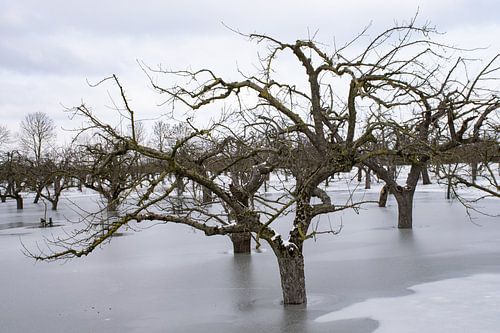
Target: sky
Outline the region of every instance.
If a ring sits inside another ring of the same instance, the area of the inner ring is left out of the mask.
[[[116,73],[125,88],[132,107],[140,118],[151,122],[165,113],[164,98],[153,91],[138,61],[153,67],[160,65],[166,68],[179,69],[208,67],[230,77],[237,75],[239,69],[251,70],[258,60],[257,55],[262,48],[230,30],[227,26],[245,33],[264,33],[285,41],[293,41],[313,35],[327,46],[351,39],[370,23],[368,34],[376,34],[398,22],[408,21],[418,11],[419,23],[429,22],[446,35],[440,36],[447,42],[464,48],[483,47],[480,56],[486,59],[500,51],[500,2],[493,0],[405,0],[369,0],[331,1],[321,0],[296,1],[264,0],[243,1],[215,0],[211,1],[109,0],[64,1],[60,0],[26,0],[18,1],[0,0],[0,122],[15,133],[26,114],[39,111],[47,113],[55,120],[61,142],[72,135],[66,130],[79,127],[79,120],[71,119],[65,108],[76,106],[83,102],[92,107],[100,117],[110,122],[116,121],[110,97],[114,92],[111,84],[93,88],[88,85]]]

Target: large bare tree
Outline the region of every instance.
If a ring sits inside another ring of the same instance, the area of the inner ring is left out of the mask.
[[[431,41],[428,27],[417,27],[412,23],[389,29],[366,43],[363,33],[342,47],[330,49],[310,39],[287,43],[266,35],[245,36],[265,47],[265,55],[260,58],[261,70],[250,75],[242,74],[239,80],[228,80],[209,69],[176,71],[146,68],[154,88],[167,97],[166,102],[175,108],[187,108],[192,114],[191,123],[192,131],[168,149],[139,142],[134,132],[124,135],[102,120],[85,104],[72,110],[87,120],[89,129],[115,143],[99,162],[99,168],[104,168],[115,157],[132,152],[159,163],[164,169],[143,189],[130,183],[137,196],[128,198],[135,203],[118,218],[101,225],[97,232],[91,225],[84,232],[78,230],[67,239],[53,239],[53,245],[61,247],[59,252],[33,254],[34,258],[47,260],[88,255],[121,228],[135,222],[157,221],[184,224],[202,231],[207,235],[228,235],[252,233],[256,239],[266,241],[276,256],[280,272],[284,304],[301,304],[307,302],[303,250],[305,241],[321,234],[335,234],[339,231],[320,224],[317,216],[359,206],[363,202],[336,202],[319,186],[336,173],[349,171],[356,165],[366,164],[378,157],[393,156],[388,149],[378,146],[376,137],[380,131],[395,123],[393,115],[422,102],[416,87],[427,93],[426,61],[434,62],[435,49],[443,47]],[[215,196],[210,208],[194,196],[184,197],[180,203],[175,193],[179,182],[162,182],[171,175],[189,181],[209,190]],[[277,199],[254,195],[263,181],[274,169],[285,170],[294,176],[291,184],[282,183]],[[202,110],[221,106],[226,110],[219,120],[198,128],[192,120]],[[132,108],[117,77],[113,75],[100,83],[111,82],[117,87],[127,117],[133,125],[138,112]],[[285,214],[292,214],[292,224],[286,235],[276,233],[274,226]],[[293,60],[292,65],[283,71],[279,61],[284,58]],[[205,147],[202,153],[194,153],[191,147]],[[356,43],[364,44],[360,52]],[[177,83],[169,87],[170,80]],[[363,125],[369,119],[369,126]]]

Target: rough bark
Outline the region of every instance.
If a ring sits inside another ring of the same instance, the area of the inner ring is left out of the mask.
[[[395,192],[395,197],[397,201],[398,205],[398,229],[412,229],[412,221],[413,195],[413,191],[407,189],[403,189]]]
[[[280,273],[281,283],[283,295],[283,302],[285,305],[300,304],[304,304],[307,302],[305,282],[304,265],[304,259],[301,253],[292,257],[285,255],[277,255],[277,257]]]
[[[251,235],[248,231],[243,233],[236,233],[231,235],[230,238],[232,242],[233,246],[233,250],[235,254],[243,254],[241,253],[247,254],[251,253]]]
[[[427,185],[432,184],[432,183],[429,176],[428,172],[428,168],[425,166],[424,168],[423,166],[421,172],[423,185]]]

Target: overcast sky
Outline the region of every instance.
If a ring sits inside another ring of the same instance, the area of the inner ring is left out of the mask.
[[[245,1],[201,1],[117,0],[113,1],[97,0],[76,1],[58,0],[0,0],[0,122],[15,132],[26,113],[41,111],[48,113],[60,128],[72,128],[79,124],[70,121],[62,109],[80,104],[82,100],[99,110],[104,118],[113,112],[103,106],[109,105],[106,88],[88,88],[87,81],[93,82],[115,73],[123,82],[134,107],[142,118],[151,118],[160,111],[156,106],[163,100],[152,91],[145,76],[135,61],[140,60],[152,66],[160,64],[171,68],[210,67],[228,75],[235,73],[237,67],[247,68],[256,62],[258,47],[227,29],[221,22],[243,32],[265,33],[287,41],[293,41],[318,31],[317,38],[327,44],[333,41],[347,41],[372,21],[370,32],[374,35],[397,22],[408,20],[419,9],[419,22],[429,21],[441,31],[447,33],[446,41],[464,47],[490,47],[483,53],[485,58],[500,51],[500,2],[493,0],[398,0],[360,0],[338,1],[331,0]]]

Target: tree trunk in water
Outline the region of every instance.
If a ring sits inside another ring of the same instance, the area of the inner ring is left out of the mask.
[[[305,284],[304,261],[302,254],[291,257],[278,255],[277,257],[280,273],[281,283],[283,295],[283,302],[285,305],[298,304],[305,304],[307,301]]]
[[[386,185],[384,185],[381,190],[379,198],[378,206],[381,207],[386,207],[386,205],[388,198],[389,193],[388,186]]]
[[[474,161],[471,165],[471,180],[475,185],[477,178],[478,164],[475,162]]]
[[[366,170],[365,185],[365,189],[370,189],[371,187],[371,170],[367,168]]]
[[[2,195],[0,195],[0,199],[2,203],[5,203],[6,201],[6,196]]]
[[[428,170],[427,166],[423,166],[421,172],[422,177],[423,185],[427,185],[432,184],[432,183],[429,176],[428,171]]]
[[[16,197],[16,202],[17,208],[18,210],[22,210],[23,208],[23,199],[20,195]]]
[[[395,196],[398,204],[398,229],[412,229],[412,216],[413,196],[413,192],[405,189],[403,189],[402,192],[396,192]]]
[[[251,235],[248,231],[243,233],[238,233],[230,235],[230,238],[232,242],[233,246],[233,250],[235,254],[239,253],[240,255],[241,253],[250,254],[251,252]]]

